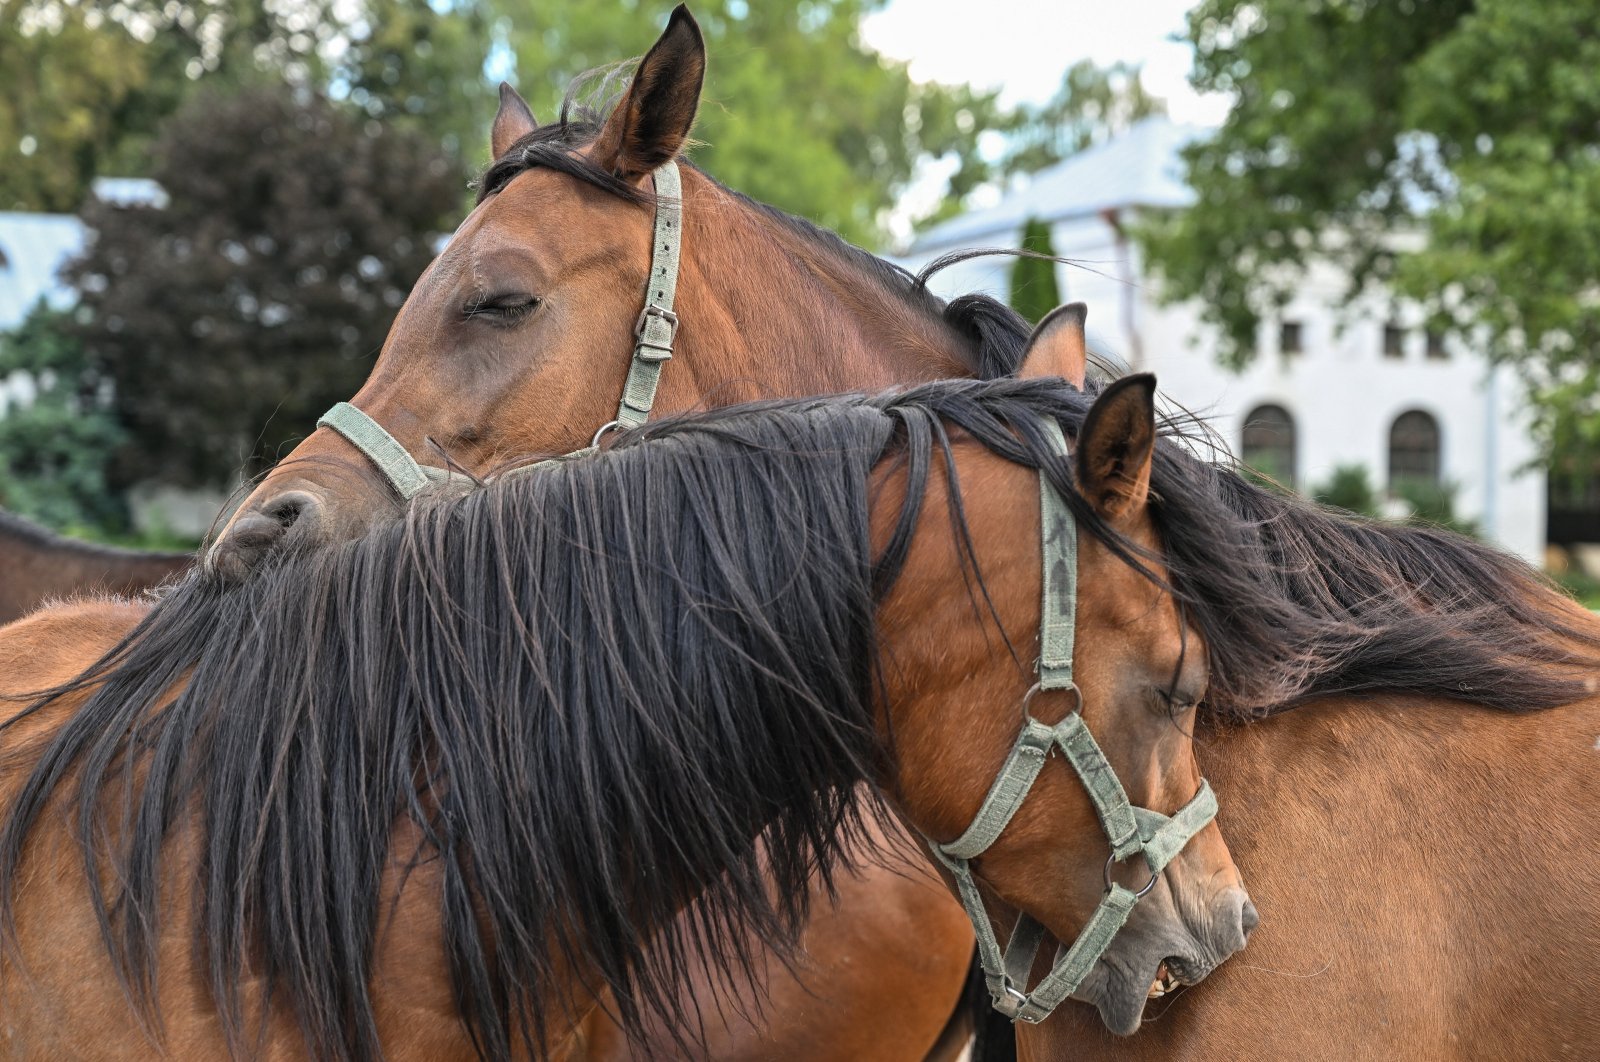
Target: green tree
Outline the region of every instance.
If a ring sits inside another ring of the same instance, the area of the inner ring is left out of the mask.
[[[1029,218],[1024,227],[1020,249],[1044,257],[1018,257],[1012,265],[1010,280],[1010,305],[1030,322],[1036,323],[1061,303],[1049,223],[1037,218]]]
[[[166,209],[89,203],[82,218],[95,235],[84,258],[68,272],[81,297],[73,332],[89,352],[92,372],[115,383],[111,406],[127,433],[111,469],[114,488],[149,478],[182,486],[222,483],[235,471],[255,472],[306,433],[326,406],[357,391],[398,307],[433,254],[433,242],[457,217],[465,174],[431,139],[363,118],[317,97],[281,86],[261,86],[232,95],[199,94],[165,126],[156,148],[154,174],[171,198]]]
[[[298,0],[293,4],[263,4],[255,0],[0,0],[0,65],[7,87],[0,100],[0,208],[73,212],[82,204],[95,175],[149,175],[157,129],[199,88],[227,92],[258,83],[285,84],[347,96],[373,118],[421,130],[438,139],[450,154],[476,145],[493,112],[493,94],[481,72],[493,37],[484,8],[475,0],[436,6],[428,0]]]
[[[0,507],[59,529],[91,527],[108,531],[125,530],[127,510],[105,480],[108,455],[126,439],[110,407],[110,385],[78,340],[71,336],[68,316],[41,303],[14,332],[0,336],[0,380],[16,372],[25,373],[35,386],[34,398],[6,410],[0,418]]]
[[[992,175],[977,148],[981,132],[1004,125],[996,94],[967,87],[914,83],[904,64],[881,56],[861,42],[858,25],[877,0],[697,0],[693,10],[709,46],[707,81],[696,129],[695,161],[728,185],[834,229],[855,241],[874,245],[882,239],[881,216],[895,203],[922,159],[953,154],[960,162],[949,191],[958,199]],[[541,121],[554,120],[573,75],[645,51],[663,26],[672,0],[644,0],[639,4],[603,5],[584,0],[551,0],[533,7],[498,0],[516,59],[519,87]]]
[[[1355,514],[1371,517],[1379,515],[1378,495],[1373,487],[1368,469],[1362,464],[1350,464],[1336,467],[1326,482],[1312,487],[1312,497],[1319,503],[1342,509]]]
[[[1204,0],[1189,15],[1188,34],[1196,49],[1195,86],[1236,95],[1219,135],[1187,151],[1188,177],[1198,196],[1194,208],[1151,223],[1143,233],[1144,250],[1173,298],[1196,298],[1236,364],[1253,357],[1258,323],[1289,299],[1314,259],[1348,269],[1351,297],[1378,285],[1423,304],[1434,328],[1469,335],[1498,358],[1516,365],[1530,388],[1549,454],[1600,453],[1600,308],[1592,294],[1600,283],[1600,43],[1593,6],[1561,0],[1409,0],[1405,3],[1308,3],[1301,0]]]
[[[1065,72],[1060,87],[1048,102],[1035,106],[1026,105],[1011,119],[1012,129],[1004,166],[1007,174],[1035,172],[1127,131],[1132,125],[1148,117],[1166,113],[1165,101],[1145,91],[1138,67],[1118,62],[1104,68],[1087,59],[1076,62]]]

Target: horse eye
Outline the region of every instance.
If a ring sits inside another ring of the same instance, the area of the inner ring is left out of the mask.
[[[537,296],[519,292],[511,292],[493,295],[476,294],[463,305],[462,311],[463,317],[468,319],[483,318],[495,324],[511,324],[521,321],[537,309],[541,301]]]

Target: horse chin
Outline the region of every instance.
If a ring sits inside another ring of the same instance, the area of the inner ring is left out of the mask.
[[[1103,1023],[1111,1033],[1121,1036],[1131,1036],[1140,1028],[1146,1003],[1149,998],[1160,965],[1152,962],[1150,971],[1138,975],[1121,964],[1100,961],[1093,969],[1072,998],[1095,1007]]]

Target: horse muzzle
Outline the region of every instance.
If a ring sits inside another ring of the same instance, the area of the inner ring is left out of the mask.
[[[1147,1002],[1176,990],[1179,986],[1197,984],[1230,957],[1244,948],[1260,917],[1244,888],[1230,884],[1208,898],[1176,898],[1164,878],[1161,886],[1134,911],[1124,929],[1072,998],[1095,1006],[1105,1026],[1116,1035],[1131,1035],[1139,1029]]]

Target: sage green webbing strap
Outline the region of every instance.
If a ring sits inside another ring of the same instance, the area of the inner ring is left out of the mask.
[[[1072,660],[1075,638],[1075,615],[1078,553],[1076,523],[1064,499],[1041,471],[1039,476],[1041,501],[1042,599],[1038,673],[1040,689],[1069,689],[1073,684]],[[1068,452],[1067,443],[1058,422],[1051,416],[1042,421],[1047,434],[1051,435],[1057,452],[1064,457]]]
[[[338,402],[319,419],[318,426],[326,426],[338,433],[364,454],[385,476],[402,499],[409,500],[432,482],[448,479],[450,474],[447,470],[420,465],[401,444],[371,417],[347,402]]]
[[[676,163],[669,160],[654,172],[656,202],[653,245],[645,303],[635,327],[637,340],[616,418],[617,424],[624,429],[636,427],[645,422],[652,408],[663,364],[671,359],[678,322],[673,307],[681,250],[681,179]]]

